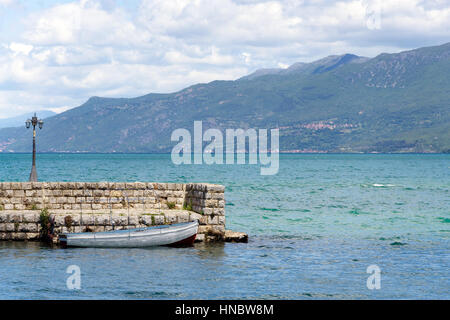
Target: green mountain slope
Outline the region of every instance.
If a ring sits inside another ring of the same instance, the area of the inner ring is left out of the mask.
[[[283,151],[302,152],[447,152],[450,148],[450,42],[441,46],[429,47],[393,54],[383,54],[371,59],[348,54],[340,56],[331,56],[312,63],[298,63],[287,69],[266,69],[234,81],[216,81],[206,84],[198,84],[172,94],[151,94],[131,99],[91,98],[83,105],[47,119],[44,130],[39,133],[39,152],[169,152],[174,144],[169,140],[173,129],[184,128],[193,131],[193,120],[203,120],[204,130],[210,127],[222,129],[231,128],[280,128],[280,146]],[[30,150],[32,135],[24,128],[0,129],[0,149],[4,152],[21,152]]]

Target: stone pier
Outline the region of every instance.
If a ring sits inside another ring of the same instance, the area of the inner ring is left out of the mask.
[[[225,229],[225,205],[224,186],[204,183],[157,183],[137,182],[131,183],[105,182],[0,182],[0,240],[39,240],[42,229],[42,220],[46,215],[54,218],[54,232],[56,236],[61,233],[70,232],[83,232],[90,231],[97,232],[150,226],[155,225],[168,224],[198,220],[200,225],[197,240],[206,242],[219,241],[226,241],[247,242],[247,235],[240,233],[231,232]]]

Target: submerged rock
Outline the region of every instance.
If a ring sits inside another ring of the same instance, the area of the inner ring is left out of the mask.
[[[248,236],[246,233],[240,232],[235,232],[230,230],[226,230],[225,233],[224,240],[227,242],[242,242],[247,243],[248,241]]]

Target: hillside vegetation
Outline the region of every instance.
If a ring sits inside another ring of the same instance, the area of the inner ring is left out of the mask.
[[[312,63],[297,63],[287,69],[264,69],[234,81],[215,81],[205,84],[198,84],[172,94],[152,94],[130,99],[119,99],[92,97],[83,105],[47,119],[43,130],[38,133],[38,148],[40,152],[169,152],[175,143],[169,141],[173,129],[184,128],[193,131],[193,120],[203,120],[204,130],[210,127],[222,129],[231,128],[280,128],[280,146],[282,151],[299,152],[449,152],[450,145],[450,42],[443,45],[418,49],[394,54],[382,54],[370,59],[349,54],[328,57]],[[31,151],[31,136],[29,131],[21,127],[0,129],[0,150],[4,152],[18,152]]]

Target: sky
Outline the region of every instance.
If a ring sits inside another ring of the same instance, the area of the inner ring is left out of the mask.
[[[0,0],[0,119],[45,109],[60,112],[81,105],[91,96],[114,97],[134,97],[154,92],[164,93],[177,91],[194,84],[220,80],[234,80],[261,68],[284,68],[296,62],[309,62],[334,54],[352,53],[362,56],[373,57],[384,52],[393,53],[425,46],[439,45],[450,41],[450,0],[353,0],[333,1],[323,0],[307,1],[297,0],[275,1],[253,0],[92,0],[67,1],[63,0]]]

